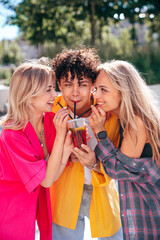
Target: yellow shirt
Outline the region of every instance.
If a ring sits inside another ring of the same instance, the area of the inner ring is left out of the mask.
[[[92,180],[93,190],[91,199],[90,210],[90,219],[91,233],[92,237],[108,237],[114,235],[119,229],[121,225],[120,215],[119,210],[119,200],[118,193],[116,189],[114,180],[112,179],[105,173],[101,163],[101,170],[102,174],[96,172],[92,169]],[[84,180],[84,168],[79,162],[73,163],[71,162],[69,166],[66,167],[61,176],[52,186],[50,189],[52,212],[52,221],[57,224],[61,226],[69,228],[74,230],[76,226],[77,221],[80,207],[83,190]],[[112,113],[110,118],[105,125],[107,133],[110,139],[118,146],[119,140],[119,124],[116,115]],[[57,103],[59,101],[64,108],[66,104],[62,96],[60,96],[55,99],[53,108],[53,112],[55,112],[61,108]]]

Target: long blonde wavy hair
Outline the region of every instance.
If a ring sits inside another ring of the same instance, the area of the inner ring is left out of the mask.
[[[29,114],[32,108],[32,99],[36,96],[42,93],[44,90],[48,85],[50,80],[56,81],[53,72],[50,67],[43,65],[31,62],[29,63],[30,62],[27,63],[23,63],[18,67],[17,67],[12,76],[9,91],[8,107],[8,111],[6,115],[2,121],[3,128],[8,129],[6,128],[17,130],[25,127],[27,123],[29,120]]]
[[[112,61],[101,64],[98,68],[99,71],[104,70],[113,86],[121,93],[122,97],[120,108],[120,113],[119,117],[121,124],[123,128],[125,127],[129,130],[133,129],[137,132],[136,123],[136,116],[140,117],[145,125],[149,142],[152,148],[153,158],[160,165],[160,112],[158,108],[158,102],[144,80],[136,69],[133,65],[125,61],[117,60],[112,60]]]

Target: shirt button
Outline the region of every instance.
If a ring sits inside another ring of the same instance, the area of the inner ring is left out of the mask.
[[[124,217],[124,214],[120,215],[123,217]]]
[[[143,172],[145,170],[143,166],[142,168]]]
[[[137,163],[133,162],[133,166],[137,165],[135,164]]]
[[[123,194],[120,195],[123,196]]]

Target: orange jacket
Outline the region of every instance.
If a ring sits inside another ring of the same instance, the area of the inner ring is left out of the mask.
[[[92,237],[106,237],[111,236],[116,233],[119,229],[121,225],[120,215],[119,210],[119,199],[114,180],[109,177],[104,171],[101,164],[101,169],[102,175],[92,170],[92,180],[93,190],[91,199],[90,210],[90,221],[91,231]],[[52,212],[52,221],[58,225],[72,229],[75,229],[79,212],[84,182],[84,168],[79,162],[73,163],[71,162],[69,166],[67,166],[59,179],[54,183],[50,189]],[[115,145],[118,145],[119,141],[119,125],[117,117],[112,113],[110,118],[105,125],[108,135]],[[61,107],[57,104],[58,100],[64,108],[66,104],[62,96],[58,96],[55,101],[53,108],[53,112],[56,112]]]

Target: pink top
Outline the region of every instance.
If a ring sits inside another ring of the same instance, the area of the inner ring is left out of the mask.
[[[44,158],[44,153],[36,134],[31,124],[29,122],[24,130],[18,130],[16,131],[8,129],[2,131],[0,138],[0,240],[18,240],[22,239],[29,240],[35,240],[35,223],[36,217],[40,231],[40,240],[52,240],[52,224],[50,202],[49,189],[42,187],[40,184],[45,177],[46,169],[46,162]],[[54,142],[56,131],[53,124],[54,113],[46,113],[44,116],[44,123],[46,142],[49,153],[50,153]]]

